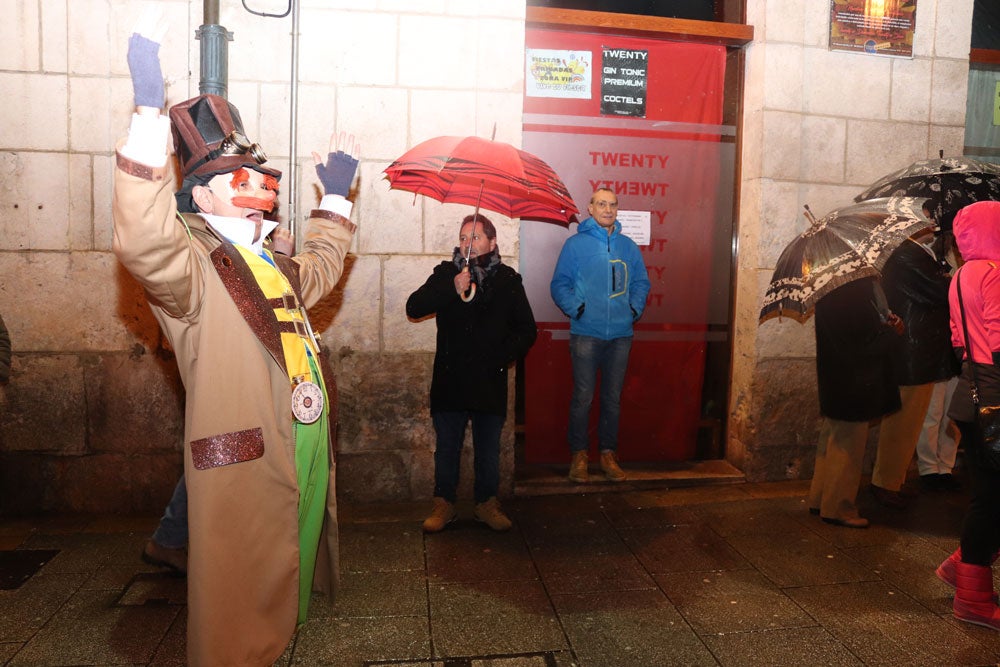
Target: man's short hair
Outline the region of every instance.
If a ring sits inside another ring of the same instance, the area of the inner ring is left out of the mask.
[[[489,240],[496,240],[496,230],[492,222],[482,214],[469,214],[461,221],[460,229],[469,223],[475,221],[477,225],[481,225],[486,235]]]
[[[610,193],[615,196],[617,201],[617,197],[614,192],[610,187],[603,186],[597,188],[594,190],[590,199],[590,203],[594,203],[594,197],[597,193],[602,192],[606,192]]]

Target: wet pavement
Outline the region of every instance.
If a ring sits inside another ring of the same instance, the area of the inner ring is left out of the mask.
[[[808,482],[734,484],[517,497],[503,503],[516,524],[509,533],[496,533],[473,521],[471,504],[460,504],[460,519],[440,534],[423,536],[420,523],[430,503],[342,506],[342,594],[336,602],[315,595],[309,617],[278,664],[419,667],[621,667],[683,665],[993,665],[1000,662],[1000,633],[952,619],[950,589],[933,576],[935,566],[956,547],[966,497],[960,493],[924,493],[905,511],[877,507],[864,486],[858,497],[862,511],[874,524],[867,530],[834,527],[808,514],[804,500]],[[0,665],[183,665],[186,584],[140,562],[139,552],[158,517],[54,516],[0,521]]]

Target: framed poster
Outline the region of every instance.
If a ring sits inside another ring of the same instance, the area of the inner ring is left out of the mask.
[[[831,0],[830,35],[829,46],[831,50],[852,51],[880,55],[912,57],[912,52],[917,0]]]

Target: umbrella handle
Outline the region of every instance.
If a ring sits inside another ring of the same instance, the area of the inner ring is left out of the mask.
[[[471,283],[469,287],[469,291],[465,294],[460,295],[462,300],[467,303],[472,301],[476,294],[476,283]]]

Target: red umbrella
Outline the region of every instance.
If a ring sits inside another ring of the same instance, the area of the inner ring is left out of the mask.
[[[578,212],[564,184],[552,168],[537,156],[504,143],[475,137],[440,136],[420,143],[393,162],[385,171],[391,188],[404,190],[431,197],[441,202],[467,204],[499,213],[508,217],[540,220],[568,226]]]

